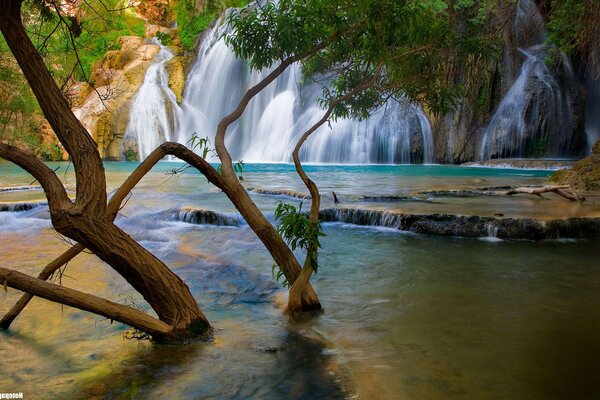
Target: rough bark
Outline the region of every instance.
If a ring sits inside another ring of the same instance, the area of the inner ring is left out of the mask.
[[[319,222],[319,217],[321,198],[318,187],[308,176],[305,172],[299,157],[300,150],[308,138],[328,120],[336,107],[353,96],[365,90],[374,84],[381,69],[380,65],[373,80],[359,85],[345,94],[330,102],[329,106],[322,118],[305,131],[298,141],[292,153],[295,167],[297,173],[309,191],[311,198],[311,205],[309,213],[309,221],[316,226]],[[306,257],[305,262],[300,275],[292,284],[289,292],[288,307],[288,311],[291,312],[302,310],[302,294],[305,290],[314,271],[314,267],[311,263],[310,257]],[[307,253],[314,252],[318,252],[318,248],[308,248]],[[337,204],[337,199],[334,191],[334,198]]]
[[[160,321],[141,311],[92,295],[43,281],[10,269],[0,267],[0,282],[18,290],[33,294],[42,298],[94,313],[126,324],[152,335],[158,339],[169,336],[173,327]]]
[[[568,185],[547,185],[549,186],[537,187],[538,188],[522,187],[516,188],[506,192],[506,195],[524,194],[528,194],[533,195],[540,197],[544,193],[554,193],[567,199],[571,201],[581,201],[585,200],[585,197],[578,195],[576,191],[572,187]]]
[[[220,176],[215,169],[210,166],[206,161],[192,152],[183,145],[176,143],[164,143],[150,154],[134,171],[119,188],[110,199],[108,206],[108,211],[110,220],[115,220],[122,203],[131,191],[150,170],[158,162],[166,155],[174,155],[186,161],[208,177],[211,182],[217,186],[220,186]],[[57,270],[70,261],[86,248],[82,244],[78,243],[70,248],[56,259],[49,263],[38,276],[38,279],[46,280],[50,278]],[[0,321],[0,329],[8,329],[14,320],[22,311],[32,299],[33,295],[29,293],[24,293],[18,301]]]
[[[126,234],[114,225],[107,209],[106,185],[103,165],[96,144],[71,111],[66,100],[47,69],[40,55],[28,37],[21,20],[20,8],[23,1],[0,0],[0,29],[23,72],[46,117],[73,161],[77,182],[75,204],[70,202],[58,177],[40,162],[14,148],[5,145],[0,148],[0,156],[14,162],[34,175],[41,183],[47,194],[53,225],[58,232],[80,243],[116,270],[140,293],[156,312],[161,320],[174,328],[169,334],[174,339],[209,333],[210,326],[184,282],[165,265]]]

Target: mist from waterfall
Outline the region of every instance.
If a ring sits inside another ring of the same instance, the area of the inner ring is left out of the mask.
[[[245,91],[265,77],[270,71],[250,71],[245,62],[236,57],[221,38],[224,26],[217,26],[205,34],[199,49],[198,56],[187,78],[180,109],[174,102],[174,94],[165,87],[168,80],[164,67],[169,51],[162,47],[155,63],[149,69],[131,110],[131,118],[127,131],[131,136],[135,133],[141,159],[147,156],[148,152],[167,139],[186,143],[194,132],[200,137],[208,137],[214,144],[214,133],[221,118],[234,110]],[[339,120],[323,126],[310,137],[303,147],[300,158],[304,161],[319,163],[433,163],[433,142],[431,125],[419,106],[405,101],[389,100],[383,108],[373,113],[367,121]],[[240,120],[228,127],[226,143],[233,158],[247,162],[291,162],[293,149],[299,137],[325,113],[316,103],[322,89],[318,84],[304,80],[299,65],[293,65],[252,100]]]
[[[588,142],[590,149],[600,138],[600,76],[596,77],[588,76],[586,84],[587,89],[586,108],[586,126],[585,126]]]
[[[563,149],[568,147],[572,123],[571,118],[572,112],[571,100],[568,92],[562,88],[557,79],[546,63],[548,52],[545,44],[546,36],[543,18],[535,2],[531,0],[519,0],[514,24],[516,41],[519,45],[528,47],[519,50],[525,58],[518,76],[496,110],[486,127],[480,149],[480,159],[524,157],[561,156]],[[565,55],[561,61],[564,75],[573,80],[573,71],[568,59]]]
[[[128,124],[125,133],[123,143],[123,149],[136,148],[140,160],[146,158],[153,150],[166,141],[179,141],[178,133],[178,124],[181,117],[181,111],[175,94],[168,85],[169,79],[165,64],[174,57],[173,53],[157,39],[153,39],[153,43],[160,46],[159,52],[154,56],[153,61],[146,72],[144,80],[133,100]]]

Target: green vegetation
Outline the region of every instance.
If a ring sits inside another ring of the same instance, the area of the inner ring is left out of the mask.
[[[144,36],[145,22],[135,14],[133,9],[121,9],[121,0],[92,0],[80,3],[76,14],[63,11],[59,17],[51,3],[32,0],[23,3],[24,23],[34,44],[38,49],[59,86],[68,94],[70,86],[76,81],[82,81],[90,78],[93,65],[101,59],[108,50],[118,49],[117,38],[129,35]],[[35,99],[11,53],[3,37],[0,36],[0,96],[3,100],[0,104],[0,140],[37,150],[41,158],[48,159],[61,159],[61,150],[55,144],[43,143],[39,131],[44,118]]]
[[[192,49],[197,41],[198,35],[207,29],[218,17],[225,9],[232,7],[242,7],[248,4],[250,0],[223,0],[219,1],[213,0],[208,0],[203,10],[197,10],[195,0],[179,0],[175,6],[175,13],[182,47],[187,50]]]
[[[315,274],[319,269],[318,259],[318,249],[322,247],[320,241],[320,237],[325,236],[320,222],[315,223],[311,222],[307,214],[302,211],[302,202],[297,209],[294,205],[288,203],[278,202],[275,212],[275,220],[278,222],[277,231],[294,252],[297,249],[306,250],[308,260]],[[275,280],[278,281],[283,278],[281,284],[285,287],[289,287],[289,283],[285,278],[283,272],[276,263],[272,268],[272,273]]]
[[[555,0],[542,2],[546,10],[548,37],[548,42],[556,46],[555,51],[551,54],[550,61],[557,63],[561,61],[560,50],[573,58],[580,57],[595,74],[600,73],[600,54],[597,43],[597,39],[600,35],[600,28],[598,24],[600,17],[600,2],[591,0]]]
[[[131,162],[136,161],[138,157],[136,151],[130,147],[125,151],[125,158],[126,160]]]
[[[366,118],[372,110],[378,108],[390,97],[420,102],[434,113],[446,113],[455,107],[461,98],[462,85],[447,80],[449,63],[466,66],[476,61],[499,55],[498,43],[485,29],[481,29],[482,19],[476,17],[488,11],[481,2],[463,1],[451,7],[445,1],[389,0],[344,0],[299,2],[292,0],[282,0],[276,5],[269,2],[258,8],[232,13],[229,19],[236,29],[225,37],[236,54],[247,60],[252,68],[261,69],[269,67],[288,57],[312,52],[315,46],[325,45],[325,48],[304,59],[303,66],[306,76],[325,82],[321,104],[324,108],[336,99],[366,84],[371,88],[360,90],[335,107],[333,117],[350,117]]]

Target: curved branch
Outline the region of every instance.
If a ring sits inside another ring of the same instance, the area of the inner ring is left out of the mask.
[[[286,58],[270,73],[258,83],[252,87],[248,89],[238,104],[235,110],[225,117],[219,122],[215,136],[215,149],[222,163],[223,174],[229,177],[236,176],[232,166],[232,159],[225,145],[225,134],[228,127],[234,122],[240,118],[250,101],[254,97],[276,79],[292,64],[308,57],[327,47],[328,43],[320,43],[304,53]]]
[[[59,139],[71,157],[75,168],[77,183],[76,203],[80,208],[82,212],[88,212],[97,215],[103,215],[106,209],[106,184],[104,174],[104,168],[96,144],[87,131],[72,112],[66,99],[46,67],[44,61],[28,36],[22,22],[21,11],[22,0],[0,0],[0,28],[5,39],[28,82],[45,116]]]
[[[40,160],[18,148],[10,145],[0,143],[0,158],[10,161],[14,163],[25,170],[39,181],[45,192],[48,200],[49,207],[51,212],[63,211],[72,206],[72,204],[61,181],[53,171]]]
[[[184,146],[178,143],[166,142],[153,151],[129,176],[110,199],[108,206],[108,213],[111,221],[115,219],[123,202],[130,192],[151,169],[155,165],[163,158],[167,155],[173,155],[185,161],[196,168],[206,176],[208,180],[216,186],[221,188],[221,177],[218,173],[208,162]],[[38,275],[38,279],[46,281],[60,268],[64,265],[69,262],[85,249],[84,245],[78,243],[70,248],[46,266]],[[15,319],[23,310],[34,296],[29,293],[24,293],[18,301],[0,321],[0,329],[7,330]]]
[[[323,117],[310,127],[300,138],[293,151],[293,159],[296,170],[301,179],[309,191],[311,196],[311,207],[309,213],[309,221],[313,224],[317,224],[319,219],[320,203],[320,194],[317,185],[309,178],[304,170],[299,158],[299,153],[302,146],[308,138],[328,120],[336,107],[361,92],[373,86],[378,78],[382,68],[382,64],[379,64],[376,70],[375,76],[370,80],[359,85],[342,96],[337,97],[335,100],[331,101]],[[289,309],[293,310],[298,308],[301,302],[301,296],[313,272],[313,268],[310,257],[307,256],[300,274],[296,280],[291,285],[289,295]],[[308,251],[317,251],[317,249],[308,249]]]
[[[92,295],[37,279],[14,270],[0,267],[0,281],[15,289],[20,290],[51,301],[103,316],[112,320],[118,321],[145,332],[157,338],[168,336],[173,329],[171,326],[141,311]]]

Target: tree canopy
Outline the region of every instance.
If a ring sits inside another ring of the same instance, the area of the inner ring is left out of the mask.
[[[268,68],[290,56],[307,55],[302,60],[305,76],[324,82],[322,102],[324,106],[360,85],[370,81],[368,89],[356,94],[336,107],[333,116],[366,118],[372,110],[390,98],[418,101],[434,112],[445,113],[452,109],[459,100],[462,88],[444,80],[449,61],[468,63],[476,58],[489,57],[499,52],[494,39],[482,26],[487,11],[482,2],[463,1],[450,5],[442,1],[392,0],[338,0],[328,1],[316,0],[306,1],[283,0],[250,7],[231,13],[229,20],[233,28],[225,37],[237,55],[247,60],[253,69]]]

